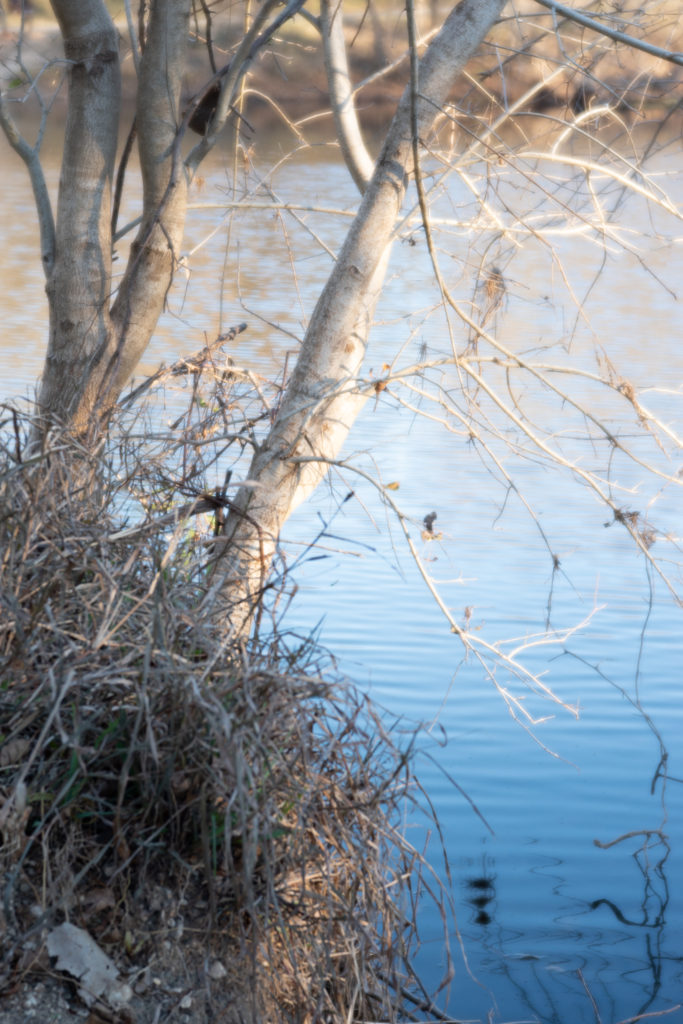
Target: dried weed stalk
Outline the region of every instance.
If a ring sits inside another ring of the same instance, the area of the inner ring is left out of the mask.
[[[200,396],[199,374],[189,366],[186,408],[164,432],[137,415],[92,454],[57,433],[38,451],[30,449],[30,425],[16,410],[4,408],[0,457],[0,925],[5,983],[16,980],[27,945],[39,946],[47,928],[66,918],[87,929],[130,973],[149,962],[156,941],[150,921],[156,892],[185,894],[185,939],[229,963],[225,1001],[212,989],[221,1020],[344,1021],[405,1019],[405,1000],[426,1008],[409,963],[416,939],[415,904],[426,866],[400,829],[405,807],[416,795],[409,754],[367,699],[345,684],[324,679],[312,644],[294,648],[276,635],[239,645],[198,614],[212,522],[196,528],[196,507],[219,511],[215,474],[225,474],[226,452],[235,451],[234,465],[268,413],[268,399],[252,380],[238,407],[214,386]]]

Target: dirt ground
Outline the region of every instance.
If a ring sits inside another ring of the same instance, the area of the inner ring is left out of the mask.
[[[189,1024],[243,1024],[257,1019],[242,977],[236,977],[226,948],[218,950],[215,934],[210,949],[205,927],[209,909],[196,894],[180,893],[165,885],[152,886],[131,902],[130,931],[119,935],[106,928],[107,907],[93,913],[88,932],[119,972],[111,992],[93,1001],[78,982],[48,950],[49,922],[18,944],[17,958],[9,975],[0,978],[0,1024],[156,1024],[178,1022]],[[88,920],[74,907],[71,917],[87,926]],[[28,898],[28,886],[20,882],[19,902],[23,893]],[[9,933],[0,926],[5,950]],[[98,938],[107,934],[108,941]]]

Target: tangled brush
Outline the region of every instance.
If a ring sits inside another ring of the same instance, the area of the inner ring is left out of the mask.
[[[405,1019],[406,1005],[430,1006],[410,966],[416,939],[416,904],[427,866],[400,829],[407,807],[419,794],[411,769],[411,737],[400,743],[380,712],[348,683],[332,678],[314,645],[274,633],[243,643],[201,611],[202,536],[183,519],[164,530],[144,527],[187,495],[187,486],[170,488],[168,466],[141,456],[130,431],[120,431],[94,452],[59,434],[32,448],[31,425],[13,409],[5,409],[0,457],[0,868],[2,875],[3,980],[14,983],[27,969],[26,949],[38,954],[49,928],[66,918],[89,931],[131,977],[171,935],[168,914],[163,928],[153,893],[182,894],[172,926],[182,917],[186,957],[210,950],[229,966],[223,992],[211,992],[221,1020],[328,1021]],[[192,445],[195,434],[185,421],[178,445]],[[140,513],[131,530],[131,494]]]

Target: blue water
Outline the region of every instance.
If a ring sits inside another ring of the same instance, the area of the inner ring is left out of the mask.
[[[367,405],[346,447],[366,470],[378,470],[407,519],[409,533],[456,621],[464,625],[468,607],[473,637],[514,649],[525,638],[584,627],[557,643],[530,648],[519,656],[577,714],[528,690],[498,664],[495,679],[528,709],[515,718],[483,667],[450,630],[411,558],[397,519],[374,489],[349,469],[336,473],[288,523],[283,544],[298,589],[282,625],[304,636],[314,630],[346,674],[409,727],[421,726],[416,769],[439,817],[444,849],[433,833],[430,854],[443,879],[450,870],[455,914],[446,927],[455,973],[440,1005],[459,1020],[618,1024],[640,1013],[670,1010],[666,1021],[682,1023],[683,955],[683,649],[680,610],[626,533],[576,480],[539,460],[507,454],[501,437],[489,441],[536,516],[535,523],[516,495],[507,493],[468,440],[410,412],[389,389]],[[510,292],[494,326],[504,345],[524,353],[560,341],[544,361],[594,368],[594,345],[645,391],[642,401],[683,434],[683,317],[674,293],[683,278],[683,256],[671,222],[659,220],[660,238],[646,260],[671,291],[640,270],[637,257],[609,257],[578,326],[557,264],[534,242],[513,256],[502,246]],[[199,349],[218,327],[247,319],[250,329],[234,343],[234,359],[267,376],[296,354],[296,339],[273,331],[276,322],[297,336],[331,265],[296,223],[246,211],[194,257],[189,279],[179,282],[144,367]],[[424,245],[397,244],[367,366],[376,373],[404,346],[404,362],[449,350],[443,314],[423,315],[436,301]],[[36,379],[45,349],[40,277],[25,214],[16,225],[6,205],[0,226],[27,292],[14,291],[4,329],[3,374],[17,394]],[[680,592],[679,543],[683,505],[680,488],[654,480],[615,453],[609,478],[624,507],[643,511],[659,533],[654,548]],[[282,199],[301,201],[301,180],[306,180],[306,200],[336,206],[354,203],[353,191],[335,156],[324,151],[284,166],[270,184]],[[535,421],[552,424],[561,451],[588,466],[605,465],[605,439],[582,449],[585,420],[525,380],[518,395]],[[472,270],[487,245],[454,228],[441,250],[444,272],[464,302],[472,298]],[[430,989],[438,988],[448,966],[440,917],[424,899],[417,965]],[[584,295],[601,265],[601,252],[560,237],[554,254],[567,262],[577,294]],[[585,379],[568,387],[621,436],[633,429],[620,408]],[[310,215],[308,221],[334,249],[349,220]],[[216,210],[197,210],[188,226],[188,250],[217,222]],[[678,450],[670,463],[647,435],[633,444],[673,476],[683,460]],[[226,192],[226,173],[214,165],[196,201],[215,200]],[[30,195],[19,172],[6,182],[13,207],[30,210]],[[409,835],[421,849],[428,826],[419,816],[409,821]],[[464,409],[457,375],[449,368],[441,381]],[[658,168],[662,175],[680,170],[680,143]],[[423,517],[433,511],[438,539],[421,539]],[[667,750],[669,781],[652,783],[662,755]],[[635,203],[628,223],[650,228],[643,207]],[[458,211],[456,185],[441,213]],[[488,365],[486,378],[505,384],[500,371]],[[307,545],[324,526],[325,534],[312,550]],[[475,804],[487,827],[448,775]],[[302,241],[310,248],[289,263]],[[672,183],[683,199],[681,175]]]
[[[462,648],[440,617],[394,531],[395,549],[385,533],[377,534],[363,512],[350,501],[332,525],[340,546],[356,552],[302,565],[294,573],[299,589],[287,621],[303,630],[322,617],[321,637],[351,678],[361,681],[384,706],[426,725],[417,767],[437,810],[453,880],[460,940],[452,928],[451,945],[457,967],[446,1009],[464,1019],[588,1022],[596,1019],[587,988],[604,1020],[621,1021],[643,1011],[670,1008],[683,998],[683,788],[679,782],[649,790],[660,759],[660,742],[634,703],[637,693],[669,751],[669,774],[682,778],[683,695],[680,615],[658,585],[648,620],[649,588],[643,566],[614,527],[606,530],[597,511],[589,507],[582,523],[572,508],[571,547],[554,582],[552,621],[563,627],[602,605],[585,629],[559,648],[529,658],[560,697],[579,708],[579,717],[532,699],[533,714],[555,716],[532,729],[533,736],[513,721],[503,701],[476,662],[462,663]],[[495,512],[484,513],[474,501],[444,510],[445,498],[420,473],[424,453],[417,444],[401,475],[414,482],[403,502],[419,520],[428,507],[437,509],[447,539],[425,545],[439,560],[438,576],[465,578],[449,589],[454,610],[474,602],[473,623],[492,635],[518,636],[543,630],[552,573],[551,560],[520,539],[519,513],[512,510],[494,525]],[[437,985],[445,968],[439,919],[425,910],[420,963],[431,984]],[[316,523],[311,508],[289,527],[303,542]],[[492,836],[439,767],[458,781],[494,831]],[[662,829],[662,838],[637,835],[605,850],[595,846],[644,829]],[[486,891],[471,887],[482,876],[493,879]],[[568,518],[560,516],[555,529],[569,531]],[[381,521],[381,512],[368,494],[367,502]],[[667,1019],[683,1020],[680,1010]]]
[[[518,498],[505,495],[466,441],[414,416],[384,392],[380,402],[368,404],[346,448],[367,469],[377,465],[384,481],[401,484],[392,495],[408,518],[411,535],[458,623],[471,606],[471,628],[488,641],[542,634],[545,628],[567,630],[588,618],[585,627],[557,646],[535,648],[520,656],[579,716],[516,688],[537,725],[514,721],[503,699],[471,654],[468,660],[413,564],[398,524],[374,490],[348,470],[295,515],[285,531],[292,551],[330,519],[329,536],[293,574],[299,590],[285,622],[303,633],[320,621],[320,636],[345,672],[391,711],[425,727],[416,766],[439,817],[456,906],[448,937],[456,973],[440,1005],[458,1020],[612,1023],[667,1010],[666,1020],[683,1022],[683,673],[682,613],[625,532],[596,500],[569,476],[532,460],[504,459],[560,561],[559,572]],[[627,377],[651,389],[641,399],[680,434],[683,318],[679,303],[661,287],[647,288],[627,257],[608,264],[588,310],[591,330],[564,335],[574,360],[589,368],[594,338]],[[572,316],[561,295],[546,305],[533,281],[540,255],[533,246],[510,263],[513,292],[497,324],[500,339],[515,352],[543,344]],[[680,488],[645,481],[642,469],[615,455],[611,479],[624,507],[642,510],[660,533],[652,551],[663,559],[680,593],[681,577],[677,562],[683,504]],[[416,303],[430,270],[408,247],[397,247],[385,306],[387,318],[406,306],[406,280]],[[418,964],[429,984],[438,987],[448,970],[441,921],[425,901]],[[566,455],[577,454],[583,423],[527,386],[526,407],[540,419],[553,415]],[[378,329],[371,367],[391,360],[408,325],[395,321]],[[666,247],[662,241],[653,262],[675,289],[683,267],[680,246]],[[582,381],[572,392],[594,411],[614,418],[597,389]],[[680,468],[680,450],[669,463],[645,437],[635,449],[673,475]],[[436,318],[417,335],[436,349],[448,347]],[[423,517],[435,510],[440,541],[420,538]],[[597,438],[592,452],[581,454],[582,464],[604,465],[606,444]],[[578,288],[591,282],[596,266],[584,257],[573,279]],[[663,749],[668,753],[669,783],[654,779]],[[447,776],[456,780],[494,832],[488,830]],[[621,436],[626,421],[610,418],[611,427]],[[432,835],[433,863],[439,864],[439,841]],[[414,823],[416,847],[425,839],[419,823]],[[339,507],[349,488],[359,496]],[[500,685],[513,685],[499,667]],[[562,362],[556,350],[547,362]]]

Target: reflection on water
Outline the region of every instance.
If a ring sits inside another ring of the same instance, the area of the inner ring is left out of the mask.
[[[496,875],[488,873],[484,868],[481,874],[466,877],[464,881],[465,887],[468,891],[466,901],[473,910],[471,923],[486,927],[493,924],[493,919],[495,904],[495,891]]]
[[[642,1014],[651,1008],[661,988],[667,912],[670,896],[666,866],[671,850],[667,837],[661,830],[645,833],[642,846],[632,854],[642,877],[642,899],[635,918],[630,918],[612,900],[605,898],[594,900],[590,905],[590,911],[596,911],[603,907],[608,908],[618,922],[635,935],[642,929],[645,943],[644,956],[646,968],[642,973],[644,982],[648,972],[650,976],[643,985],[645,1000],[635,1013]]]
[[[630,919],[609,899],[597,899],[551,917],[545,933],[510,932],[510,921],[499,921],[495,899],[495,874],[465,879],[468,890],[466,902],[474,908],[470,922],[483,926],[478,945],[489,953],[483,959],[493,975],[516,992],[521,1007],[540,1021],[590,1020],[590,1006],[602,1008],[603,1019],[622,1019],[625,1005],[631,1018],[650,1011],[661,993],[666,1003],[679,999],[680,968],[673,974],[666,970],[667,946],[666,912],[669,899],[668,886],[664,865],[669,853],[668,843],[658,840],[659,853],[645,847],[636,855],[642,875],[642,899],[638,919]],[[545,879],[552,878],[558,891],[567,884],[561,861],[533,871]],[[567,947],[562,955],[553,952],[559,930],[566,932]],[[499,998],[503,987],[500,981],[492,986],[491,998]],[[599,914],[602,907],[609,909],[612,919]],[[606,955],[606,950],[618,949],[618,957]],[[533,899],[533,886],[526,886],[527,895]],[[680,964],[679,947],[673,957]],[[637,895],[633,889],[625,898]],[[668,998],[662,982],[669,987]]]
[[[376,492],[351,475],[333,477],[290,522],[285,543],[299,588],[286,623],[305,634],[321,622],[321,637],[345,670],[392,710],[427,724],[418,758],[422,779],[439,814],[457,914],[452,946],[457,959],[447,1010],[460,1018],[497,1021],[532,1020],[570,1024],[619,1021],[676,1006],[683,995],[683,786],[656,776],[664,748],[670,777],[683,779],[683,649],[679,615],[659,584],[649,581],[622,532],[605,526],[605,512],[573,483],[528,460],[513,467],[516,479],[557,554],[559,567],[539,545],[536,527],[513,497],[504,503],[499,485],[462,439],[441,432],[385,395],[366,407],[348,448],[370,450],[385,481],[396,481],[413,537],[455,614],[487,637],[522,636],[543,630],[547,616],[559,630],[601,609],[570,645],[530,657],[564,700],[581,708],[579,720],[558,711],[534,730],[538,743],[514,722],[477,663],[463,661],[459,641],[440,620],[393,522],[378,504]],[[250,329],[236,340],[230,354],[256,373],[280,372],[286,352],[294,358],[305,319],[332,262],[309,246],[307,256],[293,258],[314,231],[334,250],[349,220],[308,214],[305,223],[248,210],[221,228],[190,260],[147,357],[147,368],[203,347],[204,337],[246,319]],[[550,277],[541,246],[525,247],[504,269],[506,295],[492,310],[492,321],[512,350],[543,346],[559,335],[586,367],[594,338],[629,378],[651,387],[646,400],[680,433],[683,366],[680,308],[674,296],[683,270],[680,247],[661,244],[647,261],[670,290],[638,274],[638,256],[608,260],[585,308],[588,327],[576,327],[562,282]],[[24,393],[40,371],[46,331],[43,287],[27,182],[16,159],[2,150],[4,204],[0,209],[2,307],[2,373],[7,393]],[[442,319],[422,315],[435,304],[430,264],[420,243],[397,245],[368,366],[376,371],[395,356],[397,342],[417,356],[447,348]],[[267,186],[283,199],[300,200],[303,179],[308,202],[342,207],[356,200],[344,170],[324,152],[285,166]],[[419,962],[429,983],[437,984],[448,969],[438,920],[425,917]],[[579,294],[586,295],[603,257],[575,259],[572,238],[556,240]],[[680,536],[681,501],[674,492],[663,490],[655,504],[663,554],[666,534]],[[205,204],[229,193],[226,173],[217,159],[192,199]],[[185,246],[191,252],[220,221],[216,210],[203,207],[192,214]],[[455,283],[463,276],[462,239],[454,234],[445,264]],[[541,393],[525,395],[528,410],[540,420],[551,413]],[[455,778],[490,826],[490,831],[444,774]],[[571,451],[570,423],[558,420],[557,431]],[[623,465],[625,483],[638,483],[637,473]],[[659,170],[680,166],[678,151]],[[321,537],[314,553],[305,549],[313,535]],[[121,222],[137,214],[131,199]],[[58,169],[53,162],[47,172],[54,186]],[[681,1023],[683,1010],[664,1018]],[[443,385],[459,386],[455,372]]]

